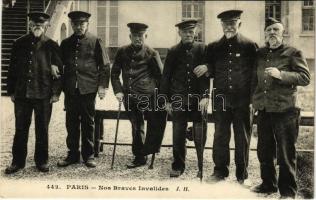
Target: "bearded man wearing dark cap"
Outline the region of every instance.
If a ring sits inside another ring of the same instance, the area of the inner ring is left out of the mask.
[[[257,153],[260,163],[260,168],[262,183],[252,189],[258,193],[271,193],[279,191],[282,198],[295,198],[297,192],[296,173],[296,150],[295,145],[299,130],[299,123],[300,109],[296,107],[297,90],[297,86],[307,86],[310,82],[310,75],[307,63],[301,51],[283,43],[284,26],[281,22],[273,18],[268,18],[265,25],[265,36],[266,46],[259,49],[257,53],[257,63],[254,69],[254,75],[253,83],[254,93],[252,99],[254,109],[258,110],[258,118],[257,122],[258,136]],[[276,158],[279,166],[279,175],[277,181],[277,175],[275,167],[275,162]]]
[[[134,158],[131,163],[127,164],[127,168],[135,168],[145,165],[147,161],[147,157],[146,155],[158,152],[162,141],[162,138],[166,123],[166,113],[163,112],[156,109],[157,102],[155,102],[154,96],[158,91],[162,70],[162,66],[159,53],[145,44],[144,42],[147,37],[146,31],[149,26],[143,23],[134,22],[126,24],[130,30],[130,36],[131,44],[119,48],[116,54],[111,71],[111,81],[114,93],[119,102],[123,102],[132,126],[132,151]],[[152,139],[157,137],[157,141],[149,141],[149,143],[145,144],[144,119],[145,115],[147,118],[146,143],[148,135]],[[121,72],[122,74],[123,83],[120,82],[120,77]]]
[[[239,10],[229,10],[221,13],[217,16],[221,21],[224,35],[220,40],[210,43],[207,48],[207,54],[206,59],[207,67],[204,65],[198,67],[195,72],[199,76],[206,75],[214,79],[214,85],[212,97],[214,118],[215,120],[215,131],[213,145],[213,158],[215,165],[212,177],[216,180],[223,180],[229,175],[230,153],[229,145],[231,136],[231,124],[233,124],[235,147],[235,155],[236,173],[237,181],[242,184],[248,177],[247,166],[248,168],[249,146],[251,135],[252,114],[250,105],[252,72],[255,62],[255,58],[257,45],[239,33],[241,22],[240,16],[243,11]]]
[[[40,12],[28,13],[29,21],[30,33],[18,38],[13,44],[8,76],[8,92],[14,105],[15,121],[15,125],[16,129],[12,149],[13,158],[12,163],[5,171],[6,174],[14,173],[25,167],[27,152],[27,145],[29,130],[32,118],[33,110],[35,118],[35,150],[34,159],[38,170],[42,172],[49,172],[48,159],[48,130],[52,109],[52,103],[57,102],[61,91],[61,79],[54,79],[52,72],[53,68],[57,68],[62,69],[62,63],[60,55],[60,50],[58,44],[45,35],[48,26],[50,15]]]
[[[189,119],[193,121],[193,136],[198,158],[198,177],[202,178],[203,156],[204,148],[206,140],[206,131],[207,125],[206,121],[202,119],[202,114],[206,114],[208,103],[208,96],[210,84],[209,79],[205,76],[197,77],[193,72],[195,68],[203,63],[205,52],[205,45],[194,40],[197,28],[197,20],[193,19],[183,21],[175,25],[179,30],[178,32],[182,40],[176,45],[170,48],[166,57],[160,89],[160,93],[167,95],[166,111],[172,116],[173,130],[173,154],[174,160],[172,164],[172,169],[170,173],[170,177],[179,177],[185,171],[186,143],[186,131]]]
[[[100,99],[104,98],[109,85],[110,69],[110,62],[102,40],[88,32],[89,20],[91,14],[81,11],[74,11],[67,14],[71,21],[71,25],[74,32],[70,37],[63,40],[61,44],[62,58],[64,66],[63,78],[63,89],[65,96],[66,122],[67,136],[66,143],[69,150],[66,158],[58,163],[58,166],[63,167],[80,162],[79,140],[81,131],[81,154],[85,165],[90,168],[97,167],[94,158],[94,132],[95,100],[97,92]]]

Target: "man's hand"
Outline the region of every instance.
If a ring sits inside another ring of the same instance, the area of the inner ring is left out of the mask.
[[[51,65],[51,73],[53,77],[53,79],[57,79],[61,77],[59,76],[61,76],[59,71],[58,66],[54,65]]]
[[[98,89],[98,95],[101,100],[106,96],[106,94],[107,88],[103,87],[104,86],[99,86]]]
[[[166,112],[171,116],[172,116],[172,107],[171,103],[166,103],[165,108]]]
[[[119,102],[122,102],[123,100],[124,94],[120,92],[114,95],[116,96],[116,97]]]
[[[281,79],[281,73],[277,68],[273,67],[269,67],[265,69],[265,73],[268,74],[268,75],[278,79]]]
[[[209,99],[208,98],[204,98],[200,101],[199,105],[202,113],[202,115],[206,113],[207,113],[208,106],[209,102]]]
[[[14,104],[15,100],[15,96],[13,95],[9,96],[11,97],[11,100]]]
[[[53,95],[50,100],[50,103],[54,103],[59,101],[59,96],[55,95]]]
[[[199,66],[195,67],[193,71],[194,73],[198,78],[205,74],[207,71],[208,73],[208,69],[206,65],[197,65]]]

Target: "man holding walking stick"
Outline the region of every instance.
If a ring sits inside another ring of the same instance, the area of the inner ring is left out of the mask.
[[[164,112],[160,111],[155,111],[154,105],[156,104],[154,97],[154,95],[157,90],[160,81],[162,69],[159,67],[159,63],[156,58],[160,59],[158,52],[157,52],[143,43],[147,36],[146,31],[148,25],[141,23],[130,23],[126,25],[130,28],[130,34],[131,44],[119,48],[115,57],[111,73],[111,80],[114,92],[118,100],[123,102],[132,126],[132,151],[135,157],[131,163],[127,165],[127,168],[135,168],[145,165],[147,161],[147,155],[149,154],[145,148],[144,115],[147,115],[147,132],[146,136],[157,136],[162,137],[165,126],[165,119]],[[122,72],[123,85],[119,79]]]

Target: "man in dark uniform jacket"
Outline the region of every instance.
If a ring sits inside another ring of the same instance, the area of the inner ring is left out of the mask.
[[[207,125],[202,118],[201,111],[205,113],[208,105],[209,79],[205,76],[201,76],[199,79],[193,72],[194,68],[202,63],[205,55],[205,45],[194,41],[196,30],[197,21],[193,19],[178,23],[176,25],[179,29],[179,34],[181,38],[181,42],[170,49],[167,55],[164,67],[160,88],[160,92],[167,96],[166,110],[172,116],[173,126],[173,153],[174,161],[172,164],[172,170],[169,177],[178,177],[184,172],[185,168],[186,146],[186,139],[185,134],[187,127],[187,123],[190,119],[193,120],[193,132],[194,140],[197,152],[199,172],[197,176],[202,177],[203,152],[206,139],[206,131]]]
[[[207,48],[207,59],[209,77],[214,78],[214,85],[212,97],[213,107],[215,122],[215,132],[213,146],[213,158],[215,165],[213,177],[216,181],[223,179],[229,175],[230,154],[229,145],[231,134],[231,124],[233,124],[235,147],[236,176],[239,183],[244,183],[244,180],[248,178],[248,172],[247,172],[249,152],[249,146],[251,135],[252,116],[250,102],[252,71],[255,61],[255,57],[257,45],[255,43],[241,35],[238,31],[241,25],[240,17],[242,12],[241,10],[230,10],[220,13],[217,17],[221,20],[224,36],[219,40],[209,44]]]
[[[144,120],[144,115],[147,115],[147,128],[146,137],[150,135],[162,135],[166,124],[166,113],[160,111],[156,111],[156,103],[154,97],[160,82],[162,70],[158,65],[160,58],[158,52],[144,44],[144,41],[147,37],[146,30],[148,26],[142,23],[130,23],[126,25],[130,28],[130,34],[131,44],[119,48],[115,57],[111,73],[111,81],[115,95],[119,101],[123,101],[125,109],[128,113],[128,116],[132,126],[132,151],[135,157],[131,163],[126,166],[129,168],[135,168],[146,164],[147,159],[146,155],[154,152],[148,152],[151,150],[145,147]],[[120,80],[120,75],[122,72],[123,86]],[[158,142],[156,143],[161,144],[162,136]]]
[[[94,158],[94,128],[95,102],[96,92],[102,100],[104,98],[109,84],[110,70],[110,63],[102,40],[96,37],[88,32],[88,20],[91,15],[88,13],[80,11],[73,11],[68,14],[68,16],[71,20],[71,24],[74,31],[74,34],[62,41],[61,45],[63,64],[64,62],[63,85],[63,89],[65,94],[66,126],[68,134],[66,141],[69,151],[65,160],[59,162],[57,165],[63,167],[80,161],[79,141],[80,137],[80,129],[81,131],[81,153],[83,161],[87,167],[95,167],[96,165]]]
[[[60,56],[60,50],[58,44],[46,36],[45,33],[48,27],[48,21],[50,16],[44,13],[36,12],[28,14],[30,21],[30,33],[18,38],[13,45],[8,77],[8,91],[15,108],[15,120],[16,130],[14,138],[12,150],[13,158],[12,164],[4,172],[10,174],[15,172],[25,167],[25,162],[27,154],[27,145],[29,129],[31,122],[33,109],[35,113],[35,134],[36,138],[35,149],[35,155],[34,155],[36,166],[41,172],[48,172],[49,168],[47,164],[48,160],[48,130],[52,107],[52,103],[58,101],[61,90],[61,79],[53,79],[52,70],[52,66],[62,68],[62,64]]]
[[[253,99],[253,105],[254,109],[258,110],[258,141],[257,152],[260,164],[262,184],[256,186],[253,190],[259,193],[268,193],[277,192],[278,188],[282,198],[294,198],[297,192],[296,173],[296,151],[295,144],[297,139],[299,128],[299,119],[300,109],[295,107],[297,95],[297,86],[307,86],[310,82],[310,73],[305,59],[301,51],[289,46],[283,44],[283,38],[284,28],[281,22],[273,18],[269,18],[266,22],[265,30],[266,46],[259,49],[257,53],[257,64],[254,70],[253,88],[255,88]],[[279,177],[277,182],[275,163],[276,157],[279,165]]]

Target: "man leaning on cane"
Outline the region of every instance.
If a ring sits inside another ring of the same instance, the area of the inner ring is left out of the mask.
[[[154,96],[155,92],[159,86],[161,75],[161,70],[155,57],[159,56],[158,52],[144,44],[144,41],[147,37],[146,30],[148,26],[142,23],[130,23],[126,25],[130,28],[130,36],[131,44],[119,48],[115,57],[111,73],[111,81],[116,98],[120,101],[123,101],[125,109],[132,126],[132,151],[135,158],[131,163],[127,165],[127,168],[135,168],[146,164],[147,160],[147,156],[149,149],[145,148],[144,144],[145,140],[144,125],[144,115],[147,115],[147,125],[146,136],[151,135],[162,135],[165,125],[165,117],[162,111],[155,112],[155,100]],[[122,72],[123,84],[121,83],[120,78]],[[147,103],[141,103],[145,101]]]

